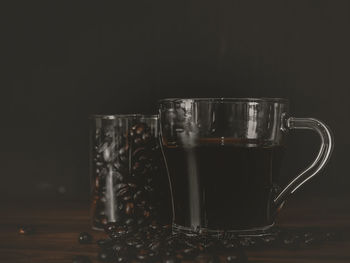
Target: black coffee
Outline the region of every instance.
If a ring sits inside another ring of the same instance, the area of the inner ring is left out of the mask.
[[[172,186],[175,214],[175,224],[193,229],[206,228],[213,230],[242,230],[267,226],[273,223],[274,215],[273,198],[275,194],[277,177],[283,151],[283,147],[279,146],[260,147],[256,146],[240,146],[233,140],[211,139],[202,139],[198,145],[187,147],[176,147],[164,146],[164,152],[168,166]]]

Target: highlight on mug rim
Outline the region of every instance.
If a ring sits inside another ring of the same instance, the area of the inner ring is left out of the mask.
[[[107,120],[120,119],[136,118],[145,119],[158,119],[158,115],[148,114],[109,114],[105,115],[101,114],[92,114],[88,117],[91,119],[109,119]]]
[[[244,103],[255,102],[260,103],[258,102],[275,103],[288,103],[288,100],[284,98],[270,98],[266,97],[256,98],[250,98],[246,97],[240,98],[225,98],[221,97],[223,98],[166,98],[159,100],[158,101],[159,104],[170,102],[178,103],[181,102],[193,103],[196,102],[220,103],[225,103],[240,102]]]

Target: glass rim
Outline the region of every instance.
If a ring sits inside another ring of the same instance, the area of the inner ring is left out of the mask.
[[[121,119],[137,118],[144,119],[158,119],[158,115],[152,114],[105,114],[107,115],[101,114],[92,114],[88,116],[91,119],[108,119],[106,120]]]
[[[273,98],[268,97],[254,98],[247,97],[243,97],[241,98],[166,98],[158,100],[158,104],[169,102],[211,102],[215,103],[236,102],[265,102],[284,103],[288,103],[288,99],[275,97]]]

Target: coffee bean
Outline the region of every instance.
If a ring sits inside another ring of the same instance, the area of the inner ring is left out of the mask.
[[[125,201],[129,201],[133,198],[129,195],[127,195],[123,197],[123,200]]]
[[[305,238],[304,243],[306,245],[312,245],[317,243],[317,239],[315,237],[311,236],[312,237]]]
[[[121,147],[118,152],[118,155],[121,161],[124,162],[128,160],[128,153],[129,147],[127,146],[123,147]]]
[[[125,209],[125,213],[128,215],[132,214],[134,211],[134,203],[130,202],[129,201],[126,205]]]
[[[139,198],[138,202],[138,206],[143,208],[147,208],[148,212],[149,211],[149,207],[148,209],[146,205],[147,203],[148,202],[144,199],[141,199],[141,201]]]
[[[29,235],[34,233],[35,232],[33,227],[26,225],[21,225],[23,226],[19,226],[18,229],[18,233],[22,235]]]
[[[126,255],[123,255],[116,257],[116,262],[121,263],[125,263],[130,262],[130,258]]]
[[[239,241],[241,246],[244,247],[252,247],[256,244],[257,240],[251,237],[241,237]]]
[[[283,239],[282,241],[284,246],[288,248],[295,249],[299,247],[300,247],[300,239],[299,235],[292,233],[288,233]]]
[[[303,245],[307,246],[314,245],[321,243],[321,238],[314,233],[310,232],[306,232],[305,234],[304,232],[304,236]]]
[[[166,257],[162,258],[161,262],[164,263],[178,263],[181,261],[174,256],[164,256]]]
[[[132,218],[128,218],[125,222],[126,225],[129,226],[133,225],[135,222],[136,221]]]
[[[183,260],[191,260],[195,258],[195,257],[198,253],[199,252],[192,248],[186,248],[184,249],[183,249],[179,251],[178,252],[176,256],[178,259]]]
[[[332,231],[329,231],[323,234],[323,236],[324,240],[327,241],[336,241],[340,239],[338,234],[336,232]]]
[[[117,191],[117,192],[128,187],[128,185],[124,183],[120,183],[115,186],[115,191]]]
[[[140,240],[134,237],[131,237],[127,239],[125,243],[129,246],[132,247],[134,247],[141,242]]]
[[[117,162],[113,164],[113,165],[116,170],[117,171],[125,175],[126,174],[128,173],[127,167],[122,163],[121,162]]]
[[[145,185],[144,187],[146,191],[150,192],[154,192],[154,188],[148,185]]]
[[[151,185],[153,182],[154,184],[154,179],[151,177],[150,177],[146,179],[146,184]]]
[[[143,218],[139,218],[137,221],[138,226],[139,225],[143,225],[145,223],[145,219]]]
[[[78,238],[78,242],[81,244],[89,244],[91,243],[93,239],[92,235],[86,232],[83,232],[79,234]]]
[[[260,240],[261,240],[263,244],[267,246],[271,246],[275,244],[277,241],[277,236],[275,235],[265,235],[267,236],[262,236]]]
[[[128,186],[127,186],[123,188],[118,191],[117,192],[117,196],[118,198],[122,198],[126,201],[131,199],[131,198],[130,194],[131,194],[130,190]],[[126,196],[130,197],[129,199],[127,198],[126,197],[127,200],[124,199],[125,195]]]
[[[119,183],[123,183],[125,179],[123,175],[121,175],[123,174],[117,171],[115,171],[114,174],[113,174],[116,179],[117,182]]]
[[[113,222],[109,222],[105,227],[104,229],[107,234],[110,234],[116,231],[117,227],[117,224]]]
[[[95,162],[95,164],[98,168],[99,167],[103,166],[103,162]]]
[[[97,240],[96,242],[99,247],[103,248],[107,248],[113,246],[113,240],[111,239],[99,239],[101,240]]]
[[[135,183],[129,182],[128,185],[130,188],[136,188],[137,186]]]
[[[127,228],[124,226],[120,226],[122,225],[118,226],[117,226],[115,230],[111,233],[109,235],[111,238],[116,239],[117,239],[126,235],[127,233]]]
[[[135,249],[140,249],[145,248],[145,244],[142,242],[137,242],[139,243],[135,244],[134,248],[135,246]]]
[[[142,249],[140,250],[139,250],[136,256],[137,259],[141,261],[146,261],[149,257],[148,253],[150,252],[146,251],[148,250]]]
[[[98,256],[98,260],[102,262],[107,262],[111,261],[113,257],[111,251],[109,250],[103,250],[99,252]]]
[[[146,125],[144,124],[139,124],[135,127],[135,131],[137,135],[141,135],[146,129]]]
[[[127,249],[126,244],[122,242],[119,240],[115,241],[116,242],[116,244],[115,242],[111,248],[111,252],[112,250],[113,255],[122,255]]]
[[[108,142],[106,142],[102,143],[98,148],[98,152],[100,153],[103,153],[108,147]]]
[[[135,173],[142,171],[144,168],[142,164],[143,163],[137,162],[135,162],[132,168],[134,172],[137,172]]]
[[[137,148],[133,151],[132,156],[136,159],[138,159],[140,155],[142,155],[146,154],[146,150],[145,147],[139,147]]]
[[[124,204],[123,203],[119,203],[117,206],[117,209],[120,211],[124,209]],[[121,215],[120,214],[120,216],[121,216]]]
[[[242,249],[238,249],[234,251],[231,251],[229,255],[226,258],[227,262],[236,263],[243,263],[248,262],[248,260],[247,256]]]
[[[151,223],[150,225],[149,223],[149,227],[154,230],[156,230],[160,228],[160,225],[156,222],[158,221],[153,220]]]
[[[143,163],[144,163],[144,167],[145,167],[144,171],[140,172],[143,174],[145,174],[149,169],[151,165],[152,164],[147,163],[149,162],[149,157],[144,154],[145,155],[139,155],[138,160],[139,161]]]
[[[124,255],[120,255],[115,257],[115,262],[120,263],[130,263],[133,257],[130,255],[126,254]]]
[[[73,263],[91,263],[91,259],[90,261],[89,257],[81,255],[76,255],[78,256],[74,256],[72,262]]]
[[[99,202],[104,203],[108,202],[107,201],[107,199],[105,195],[105,193],[103,190],[102,195],[99,199]]]
[[[160,250],[161,246],[161,245],[160,241],[154,240],[156,241],[151,242],[148,247],[149,247],[150,250],[158,252]]]
[[[148,132],[146,134],[145,132],[142,136],[142,140],[146,142],[147,142],[151,139],[152,135]]]
[[[139,190],[134,194],[133,198],[136,202],[137,201],[141,198],[142,198],[144,194],[143,191]]]
[[[134,143],[137,145],[141,144],[142,143],[142,139],[138,137],[134,139]]]
[[[112,147],[110,147],[106,148],[103,152],[103,157],[106,162],[108,162],[112,161],[114,156],[113,157],[113,152]]]
[[[100,220],[99,222],[103,225],[106,225],[108,222],[108,220],[106,216],[102,216],[101,215]]]
[[[150,216],[150,211],[146,210],[144,210],[144,216],[145,218],[149,218]]]
[[[95,179],[95,187],[97,190],[100,186],[100,180],[97,176]]]

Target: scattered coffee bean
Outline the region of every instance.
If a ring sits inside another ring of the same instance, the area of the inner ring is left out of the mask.
[[[125,244],[117,242],[118,243],[113,244],[112,248],[111,248],[115,255],[116,254],[120,254],[120,252],[124,251],[126,248]]]
[[[323,240],[328,241],[337,241],[342,240],[340,233],[337,233],[333,231],[327,231],[327,232],[323,234]]]
[[[301,242],[299,235],[295,233],[287,233],[285,237],[283,239],[282,244],[287,248],[292,249],[296,249],[300,247],[300,240]]]
[[[99,239],[101,240],[97,240],[96,242],[99,247],[103,248],[107,248],[113,246],[113,240],[111,239]]]
[[[135,220],[132,218],[130,218],[126,220],[125,223],[127,226],[131,226],[134,225]]]
[[[29,235],[34,233],[35,232],[33,227],[25,225],[21,226],[19,226],[18,229],[18,233],[22,235]]]
[[[198,251],[192,248],[187,248],[180,250],[177,254],[177,258],[183,260],[191,260],[195,258],[198,253]]]
[[[109,222],[104,228],[105,232],[108,234],[110,234],[114,232],[115,230],[116,232],[117,226],[114,222]]]
[[[112,260],[113,258],[111,251],[107,250],[103,250],[99,252],[98,256],[98,260],[102,262],[108,262]]]
[[[86,232],[83,232],[79,234],[78,238],[78,242],[81,244],[89,244],[91,243],[93,239],[92,235]]]
[[[116,259],[116,262],[121,263],[123,263],[130,262],[130,258],[129,257],[125,255],[120,255],[122,256],[118,256]]]
[[[119,226],[115,228],[115,231],[110,232],[109,237],[113,238],[111,239],[116,239],[120,238],[124,236],[128,233],[127,231],[127,227],[123,226]]]
[[[156,240],[154,241],[149,244],[149,248],[150,250],[158,252],[161,247],[161,245],[160,241]]]

